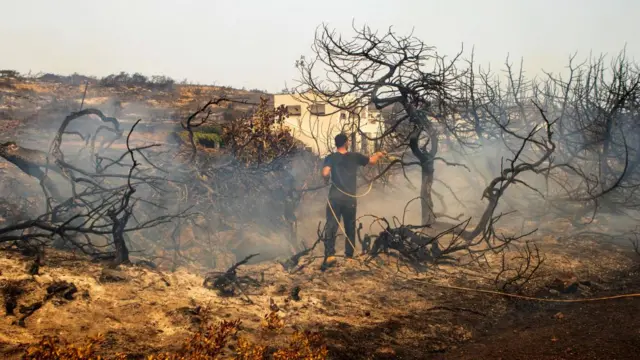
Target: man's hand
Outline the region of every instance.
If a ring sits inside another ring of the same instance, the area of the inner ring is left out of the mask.
[[[376,164],[381,158],[386,157],[386,152],[381,151],[374,153],[369,159],[369,164],[372,165]]]

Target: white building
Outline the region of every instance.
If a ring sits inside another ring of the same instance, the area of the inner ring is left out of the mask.
[[[289,116],[285,121],[287,126],[291,128],[294,137],[303,142],[308,148],[321,156],[325,155],[335,150],[334,137],[342,131],[351,135],[352,149],[367,154],[373,153],[377,146],[375,141],[368,140],[361,133],[357,131],[357,127],[370,138],[378,137],[384,130],[384,124],[380,112],[368,106],[359,106],[359,112],[342,110],[322,101],[312,94],[308,93],[303,96],[295,94],[282,94],[274,95],[274,107],[287,106]],[[344,104],[350,103],[345,99]]]

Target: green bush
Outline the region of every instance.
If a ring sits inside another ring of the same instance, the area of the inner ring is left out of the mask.
[[[222,140],[221,136],[217,133],[213,132],[209,132],[193,131],[195,144],[198,145],[211,148],[216,146],[216,144],[222,146]],[[180,133],[180,137],[184,142],[189,143],[189,137],[187,131],[183,131]]]

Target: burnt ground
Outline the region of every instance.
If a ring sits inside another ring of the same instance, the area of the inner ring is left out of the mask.
[[[453,291],[448,295],[455,299],[447,309],[427,310],[392,319],[373,327],[357,329],[347,326],[330,330],[330,336],[337,340],[333,347],[339,355],[337,359],[637,359],[640,351],[640,298],[632,298],[593,302],[566,304],[533,302],[526,300],[507,300],[507,311],[496,318],[489,318],[491,302],[500,302],[500,298],[487,299],[482,296],[467,296]],[[433,320],[439,316],[435,312],[448,312],[452,314],[448,322],[451,329],[473,327],[473,334],[466,339],[463,332],[442,329],[436,336],[424,336],[433,330]],[[621,286],[615,294],[632,292],[640,290],[639,274],[635,271],[636,283]],[[606,297],[606,292],[598,295]]]
[[[448,353],[441,358],[452,359],[627,359],[637,359],[640,352],[640,301],[636,298],[574,305],[555,306],[544,310],[533,311],[529,316],[516,318],[505,322],[500,328],[494,329],[484,336]]]
[[[211,321],[242,319],[244,332],[257,339],[265,339],[260,322],[268,312],[271,300],[279,306],[278,316],[285,320],[286,332],[267,336],[274,343],[294,328],[320,331],[325,337],[333,359],[632,359],[640,349],[640,297],[588,303],[544,303],[514,299],[468,291],[459,291],[430,285],[430,283],[492,289],[491,271],[472,267],[442,266],[419,275],[401,267],[399,272],[394,259],[385,259],[369,267],[357,261],[340,262],[338,267],[324,273],[318,272],[319,259],[302,259],[312,263],[295,274],[287,274],[279,264],[264,263],[240,267],[239,273],[260,280],[260,286],[245,290],[253,304],[246,303],[240,296],[224,297],[202,286],[203,273],[190,269],[159,273],[141,266],[125,266],[115,272],[121,279],[109,279],[110,271],[103,264],[93,263],[72,254],[49,251],[36,276],[26,274],[32,260],[13,252],[0,252],[0,282],[18,281],[25,292],[16,299],[18,307],[42,301],[48,286],[55,282],[64,281],[75,284],[77,291],[71,300],[58,297],[46,302],[27,319],[23,327],[15,324],[19,316],[0,316],[0,352],[3,358],[20,358],[25,349],[45,335],[56,335],[72,343],[83,343],[89,335],[104,334],[107,340],[98,351],[107,356],[120,352],[143,355],[176,348],[203,320],[193,311],[200,306],[211,310]],[[624,249],[580,238],[560,240],[547,237],[538,241],[548,258],[539,275],[524,292],[551,299],[577,299],[640,292],[640,276],[636,259]],[[553,280],[569,271],[582,282],[575,292],[568,294],[553,294],[548,289]],[[300,288],[300,301],[292,301],[288,295],[295,286]]]

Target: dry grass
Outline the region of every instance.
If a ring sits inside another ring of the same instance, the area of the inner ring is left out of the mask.
[[[39,94],[47,94],[55,92],[60,85],[55,83],[33,82],[18,82],[14,83],[14,90],[21,92],[33,92]]]
[[[147,356],[146,360],[198,360],[225,359],[252,360],[272,359],[279,360],[321,360],[328,358],[328,351],[323,339],[318,333],[295,331],[289,337],[284,345],[277,345],[265,343],[256,343],[243,336],[239,336],[241,321],[229,321],[225,320],[215,325],[206,326],[185,340],[180,350],[169,352],[164,352]],[[57,337],[46,336],[38,343],[29,347],[24,354],[24,359],[43,360],[73,360],[108,359],[96,353],[105,341],[104,336],[100,335],[90,339],[86,344],[82,345],[67,344]],[[109,358],[116,360],[127,359],[129,354],[119,353]]]

